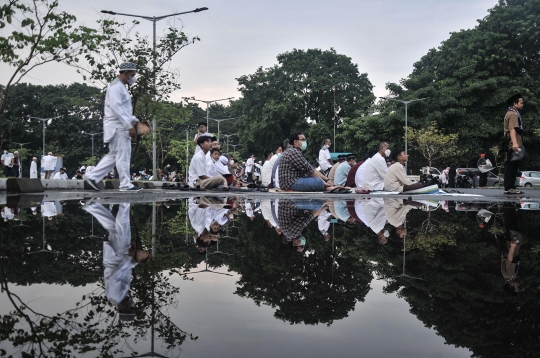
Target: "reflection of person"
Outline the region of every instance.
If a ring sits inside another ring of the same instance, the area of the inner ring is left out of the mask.
[[[54,215],[55,217],[58,213],[57,214],[57,209],[54,201],[50,201],[46,202],[45,201],[41,202],[41,215],[48,218],[48,220],[51,220]]]
[[[192,226],[196,233],[194,236],[196,248],[200,254],[205,254],[207,247],[210,246],[211,242],[219,239],[220,224],[216,219],[217,216],[224,217],[224,211],[213,209],[209,206],[219,204],[211,198],[204,198],[202,197],[199,199],[192,197],[188,200],[188,215]]]
[[[135,64],[130,62],[125,62],[120,65],[119,70],[119,75],[107,86],[105,101],[103,127],[104,132],[103,141],[109,145],[109,153],[105,155],[91,172],[87,172],[84,177],[85,181],[94,189],[100,191],[98,183],[116,166],[120,181],[120,191],[141,191],[142,187],[135,187],[130,180],[131,139],[136,136],[136,130],[134,126],[139,122],[137,118],[133,116],[133,112],[130,93],[126,90],[126,85],[132,86],[135,83],[137,68]]]
[[[130,286],[133,268],[139,263],[143,263],[149,260],[151,255],[149,250],[144,250],[131,242],[130,213],[130,203],[119,204],[119,209],[116,218],[102,205],[98,203],[92,203],[84,206],[84,209],[96,218],[101,225],[108,231],[110,240],[103,242],[104,283],[107,297],[111,303],[117,306],[122,319],[133,319],[135,311],[135,304],[128,294]]]
[[[367,202],[364,207],[365,209],[365,215],[366,223],[377,236],[377,240],[379,244],[386,244],[389,233],[383,229],[386,223],[386,220],[384,206],[384,200],[381,198],[373,198]]]
[[[32,160],[30,167],[30,178],[37,178],[38,173],[37,168],[37,158],[35,157],[33,157]]]
[[[317,216],[321,213],[326,210],[326,206],[321,200],[309,201],[299,201],[296,203],[290,200],[284,199],[279,201],[278,216],[279,226],[284,236],[297,250],[299,252],[303,251],[305,244],[305,239],[302,234],[303,231],[308,224]]]
[[[331,213],[326,210],[324,210],[318,217],[318,228],[322,235],[325,240],[325,241],[329,241],[330,237],[330,233],[328,231],[330,227],[330,222],[333,217]]]
[[[510,203],[504,205],[503,210],[503,214],[505,229],[505,234],[503,238],[504,242],[500,242],[501,252],[501,271],[502,275],[505,280],[505,284],[504,289],[510,293],[514,294],[520,290],[520,281],[518,277],[520,262],[520,249],[523,239],[521,233],[518,231],[519,227],[516,208]]]

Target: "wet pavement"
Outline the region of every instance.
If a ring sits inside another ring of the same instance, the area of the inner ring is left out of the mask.
[[[0,353],[14,356],[77,357],[111,356],[219,357],[324,357],[333,356],[401,357],[489,357],[534,356],[539,349],[540,321],[538,298],[540,283],[540,242],[537,238],[540,219],[540,191],[530,190],[521,197],[503,201],[496,195],[486,195],[486,190],[463,189],[451,196],[380,196],[274,195],[267,193],[171,193],[158,189],[133,195],[109,191],[78,194],[63,192],[38,196],[9,196],[2,208],[0,235],[0,316]]]

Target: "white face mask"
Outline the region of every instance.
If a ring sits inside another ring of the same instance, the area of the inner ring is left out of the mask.
[[[388,157],[390,156],[391,152],[391,151],[392,150],[389,149],[385,150],[385,156]]]
[[[137,78],[137,75],[133,75],[135,76],[129,78],[128,80],[128,84],[129,86],[133,86],[136,82]]]

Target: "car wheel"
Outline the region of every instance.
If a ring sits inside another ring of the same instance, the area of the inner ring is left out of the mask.
[[[525,183],[524,186],[527,187],[532,187],[532,184],[530,183]]]

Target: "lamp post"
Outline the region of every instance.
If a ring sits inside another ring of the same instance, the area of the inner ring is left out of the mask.
[[[206,103],[206,110],[207,128],[207,132],[209,132],[209,125],[208,127],[209,121],[209,116],[208,118],[209,112],[209,105],[212,103],[220,101],[229,100],[234,98],[236,97],[232,97],[214,100],[207,101],[205,100],[199,100],[194,98],[184,97],[183,96],[184,99],[189,100],[201,102]]]
[[[153,25],[153,62],[154,66],[153,81],[154,91],[155,93],[156,81],[156,73],[155,69],[156,63],[156,22],[172,16],[173,16],[191,13],[195,13],[207,10],[209,9],[206,6],[201,8],[197,8],[194,10],[170,14],[156,17],[156,16],[149,17],[151,16],[140,15],[121,13],[111,11],[103,10],[101,12],[106,14],[115,15],[120,15],[141,18],[145,20],[152,21]],[[152,145],[153,177],[157,179],[156,162],[156,127],[157,127],[155,115],[153,115],[152,124]]]
[[[233,152],[236,152],[236,148],[235,150],[236,146],[241,146],[241,144],[237,144],[235,145],[231,144],[231,145],[233,148]]]
[[[210,119],[215,121],[218,122],[218,131],[217,133],[219,137],[220,133],[220,123],[223,121],[237,119],[234,117],[230,118],[218,119]]]
[[[29,116],[26,117],[29,119],[35,119],[39,120],[43,122],[43,150],[42,155],[45,156],[45,130],[46,132],[45,122],[54,119],[58,118],[61,116],[57,116],[48,118],[44,118]]]
[[[227,139],[227,151],[228,153],[229,138],[229,137],[236,136],[236,134],[228,135],[230,134],[224,134],[223,137],[224,135]]]
[[[401,103],[405,105],[405,152],[408,153],[408,116],[407,118],[408,110],[408,104],[413,103],[411,102],[422,101],[428,99],[429,97],[422,98],[405,101],[392,98],[384,97],[379,97],[379,98],[387,100],[394,101]],[[407,171],[407,162],[405,162],[405,168]]]
[[[92,157],[94,157],[94,136],[100,134],[104,133],[102,132],[99,132],[95,133],[85,133],[83,134],[90,135],[92,139]]]

